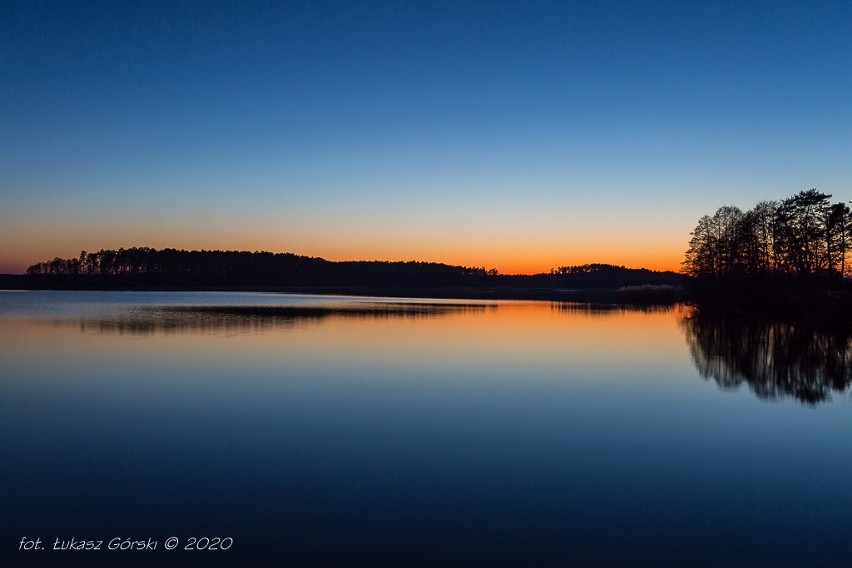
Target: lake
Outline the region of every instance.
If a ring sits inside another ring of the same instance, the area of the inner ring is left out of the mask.
[[[714,318],[683,307],[655,310],[607,309],[553,302],[417,300],[246,293],[0,291],[0,397],[2,533],[2,566],[135,565],[215,566],[286,565],[669,565],[849,565],[852,522],[852,344],[846,335],[822,335],[790,326]],[[100,550],[73,550],[81,542]]]

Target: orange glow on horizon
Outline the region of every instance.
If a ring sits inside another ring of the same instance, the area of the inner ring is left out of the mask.
[[[670,251],[649,252],[645,255],[617,255],[610,253],[584,253],[578,252],[568,255],[518,253],[508,256],[465,254],[422,254],[412,255],[383,253],[349,255],[325,254],[321,251],[304,251],[274,247],[220,247],[208,245],[176,244],[157,244],[141,244],[158,248],[174,248],[192,250],[263,250],[279,253],[287,252],[299,255],[320,257],[330,261],[411,261],[430,262],[473,267],[496,268],[500,274],[526,275],[548,273],[552,268],[590,264],[605,264],[662,271],[679,271],[682,254]],[[50,247],[42,245],[17,255],[0,258],[0,274],[23,274],[30,265],[56,258],[73,258],[78,256],[80,250],[96,251],[102,249],[129,248],[137,245],[121,244],[117,246],[89,247]]]
[[[586,255],[579,255],[558,262],[546,263],[527,261],[523,259],[500,261],[494,265],[501,274],[524,274],[528,275],[546,273],[550,272],[551,268],[557,268],[561,266],[575,266],[589,264],[606,264],[636,269],[642,268],[657,271],[669,271],[678,272],[680,268],[680,259],[674,260],[668,255],[661,254],[654,256],[650,255],[644,258],[618,258],[613,255],[607,255],[603,257],[590,257]]]
[[[502,274],[540,274],[557,267],[596,263],[657,270],[679,270],[687,242],[688,228],[667,225],[654,232],[649,228],[572,225],[568,228],[543,224],[535,226],[519,225],[503,232],[496,228],[447,226],[443,231],[430,224],[412,227],[366,227],[316,223],[306,221],[280,224],[262,221],[253,224],[241,218],[199,218],[189,222],[163,218],[154,223],[143,218],[111,219],[104,221],[17,217],[0,227],[0,273],[22,273],[32,264],[53,259],[77,257],[80,252],[134,247],[285,252],[335,261],[421,261],[490,269],[495,268]]]

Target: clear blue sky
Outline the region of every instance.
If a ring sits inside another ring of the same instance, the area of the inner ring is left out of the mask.
[[[336,259],[429,260],[500,268],[504,272],[543,272],[553,266],[594,261],[675,269],[698,217],[726,203],[748,208],[761,199],[781,198],[814,186],[842,201],[852,199],[852,3],[784,2],[62,2],[6,2],[0,13],[0,272],[19,272],[33,262],[90,250],[134,245],[287,251]]]

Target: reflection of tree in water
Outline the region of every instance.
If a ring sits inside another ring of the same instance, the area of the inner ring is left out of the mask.
[[[638,305],[607,303],[597,303],[554,301],[550,303],[551,311],[567,315],[574,315],[603,316],[619,314],[640,312],[650,314],[658,313],[662,314],[684,309],[677,305],[664,305],[658,304]]]
[[[770,399],[792,396],[803,402],[812,404],[829,399],[831,391],[844,392],[852,381],[852,339],[848,332],[831,333],[819,333],[806,326],[705,314],[697,311],[681,320],[695,365],[703,378],[713,378],[723,389],[735,389],[744,382],[761,398]]]
[[[250,332],[289,329],[337,318],[356,319],[425,319],[446,316],[453,313],[462,313],[497,309],[494,305],[482,304],[367,302],[358,305],[344,306],[158,306],[135,308],[116,316],[84,318],[77,320],[58,320],[51,323],[58,325],[77,325],[82,333],[120,334],[146,335],[160,333],[187,333]]]

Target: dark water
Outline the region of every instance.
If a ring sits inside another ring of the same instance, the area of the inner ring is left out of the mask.
[[[852,403],[849,396],[852,348],[848,337],[819,335],[792,327],[703,317],[684,308],[651,312],[594,309],[544,302],[466,302],[207,293],[0,292],[1,566],[252,565],[671,565],[848,565],[852,558]],[[107,550],[112,538],[157,541],[157,550]],[[190,537],[220,538],[228,550],[184,551]],[[50,550],[56,541],[103,541],[100,551]],[[45,550],[18,551],[22,539],[40,539]],[[167,537],[179,538],[178,550],[163,550]]]

